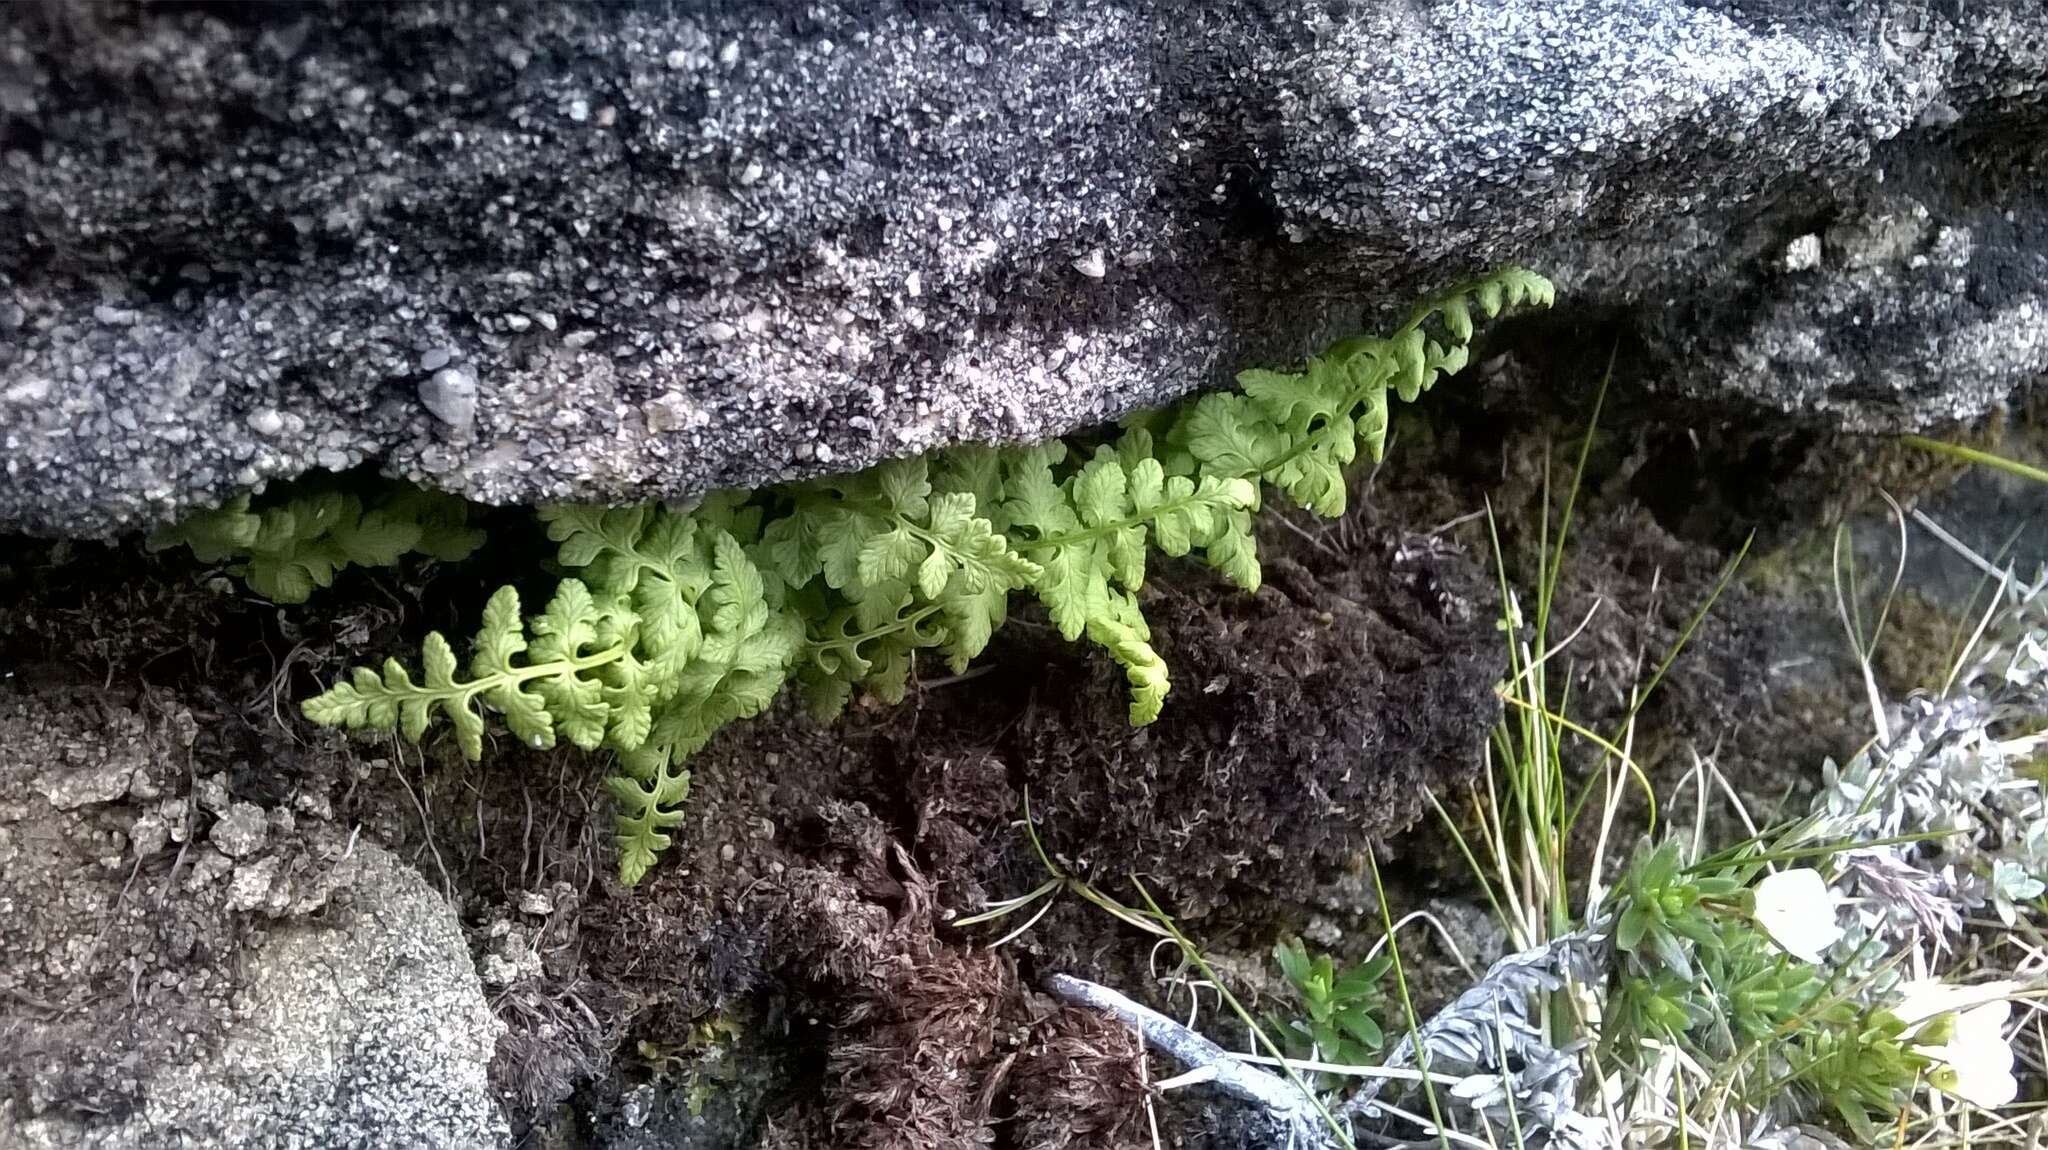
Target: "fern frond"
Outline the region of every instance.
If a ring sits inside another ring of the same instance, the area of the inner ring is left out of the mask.
[[[254,510],[249,495],[239,496],[218,509],[193,515],[150,536],[147,546],[154,551],[184,544],[202,563],[229,563],[227,569],[260,595],[280,603],[303,603],[315,589],[330,586],[337,572],[349,566],[396,566],[406,554],[417,552],[448,561],[464,559],[483,541],[483,533],[466,527],[467,504],[457,497],[427,492],[407,485],[393,484],[376,490],[367,506],[361,497],[337,490],[300,489],[306,493],[277,498]]]
[[[1467,362],[1476,320],[1520,304],[1548,304],[1552,289],[1541,277],[1512,268],[1433,296],[1390,336],[1345,339],[1293,372],[1246,370],[1239,393],[1205,395],[1172,412],[1132,417],[1116,439],[1079,456],[1062,441],[1002,449],[971,445],[758,493],[716,492],[689,506],[549,507],[539,513],[570,577],[542,613],[522,620],[517,594],[505,587],[487,605],[465,678],[447,641],[433,633],[422,646],[423,683],[395,661],[352,675],[304,706],[313,722],[424,737],[438,716],[450,719],[465,755],[479,757],[488,708],[520,739],[545,748],[559,739],[618,752],[619,772],[607,781],[616,802],[621,881],[635,883],[670,845],[691,778],[680,765],[727,724],[763,712],[793,677],[814,714],[835,715],[859,689],[887,703],[906,696],[918,651],[940,649],[955,672],[964,671],[1006,619],[1011,592],[1031,591],[1066,640],[1089,639],[1124,668],[1134,725],[1156,720],[1172,687],[1139,603],[1152,547],[1172,557],[1195,555],[1246,591],[1262,580],[1251,520],[1267,483],[1319,516],[1345,512],[1347,464],[1383,453],[1390,393],[1408,402]],[[181,526],[180,539],[202,556],[274,555],[278,590],[323,582],[343,562],[377,562],[429,546],[426,512],[376,514],[340,499],[254,511],[243,500]]]
[[[672,843],[668,831],[681,824],[690,787],[691,773],[675,766],[667,749],[659,747],[619,755],[619,773],[607,778],[605,784],[619,806],[614,841],[618,851],[621,882],[629,886],[637,883]]]
[[[303,712],[315,724],[353,729],[394,729],[413,742],[424,736],[437,712],[452,721],[462,753],[471,760],[481,759],[484,724],[478,706],[485,703],[502,714],[511,733],[536,747],[553,747],[558,723],[578,745],[594,746],[612,719],[612,709],[603,702],[603,680],[585,676],[625,656],[623,645],[584,651],[583,629],[595,608],[581,583],[568,579],[547,612],[535,621],[535,629],[549,632],[529,647],[515,589],[501,588],[486,606],[467,678],[459,678],[454,653],[440,633],[430,633],[421,649],[425,683],[416,683],[397,660],[387,660],[381,674],[368,668],[355,668],[350,679],[305,702]],[[559,719],[549,706],[564,708]]]

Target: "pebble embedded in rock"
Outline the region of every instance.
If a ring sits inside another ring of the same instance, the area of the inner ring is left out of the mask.
[[[421,370],[428,372],[435,372],[445,367],[451,362],[452,354],[450,350],[444,347],[438,347],[428,351],[421,356],[420,363]]]
[[[443,367],[419,386],[419,396],[422,402],[435,417],[458,433],[468,433],[474,426],[477,403],[477,385],[474,376],[459,368]]]
[[[193,787],[193,800],[199,803],[199,808],[213,814],[225,814],[227,810],[227,784],[221,781],[221,776],[204,776]]]
[[[251,413],[247,421],[251,430],[266,437],[275,436],[284,430],[285,420],[282,414],[274,408],[265,407]]]
[[[1822,258],[1822,243],[1819,236],[1810,233],[1797,237],[1788,244],[1784,253],[1783,260],[1786,270],[1792,272],[1808,271],[1820,265]]]
[[[35,785],[52,807],[58,810],[71,810],[90,805],[111,802],[126,796],[138,764],[130,759],[118,757],[87,766],[58,765],[51,768],[38,778]]]
[[[262,849],[268,837],[268,819],[264,809],[252,803],[237,801],[215,821],[208,840],[223,854],[236,859],[246,857]]]
[[[1101,279],[1106,275],[1107,265],[1106,256],[1103,250],[1098,248],[1090,251],[1083,256],[1072,261],[1072,265],[1076,271],[1091,279]]]
[[[164,848],[170,840],[171,826],[158,812],[149,812],[137,819],[131,826],[128,833],[131,845],[138,860],[146,859]]]
[[[236,868],[230,880],[226,904],[231,911],[246,911],[259,909],[269,901],[276,881],[281,860],[272,856]]]

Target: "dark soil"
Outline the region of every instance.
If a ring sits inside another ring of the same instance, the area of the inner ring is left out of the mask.
[[[1574,414],[1515,421],[1468,411],[1397,427],[1393,465],[1358,482],[1353,513],[1334,525],[1293,514],[1264,516],[1265,588],[1248,596],[1189,563],[1159,566],[1144,605],[1176,685],[1160,722],[1133,731],[1116,671],[1022,611],[970,678],[927,680],[898,708],[859,702],[829,729],[783,712],[730,729],[694,761],[689,821],[672,854],[634,891],[616,886],[597,758],[501,745],[476,769],[440,745],[354,744],[296,721],[293,704],[348,665],[408,649],[429,626],[455,630],[505,562],[351,575],[307,607],[281,608],[215,586],[191,564],[129,548],[11,543],[0,554],[0,692],[72,691],[164,700],[199,717],[198,774],[225,773],[230,791],[270,805],[315,783],[335,797],[330,819],[396,847],[461,908],[479,961],[538,960],[490,994],[508,1029],[493,1069],[505,1106],[529,1144],[556,1146],[1136,1147],[1150,1145],[1143,1081],[1175,1070],[1142,1062],[1129,1032],[1038,994],[1044,973],[1072,972],[1160,1002],[1146,937],[1067,896],[1015,943],[984,946],[1022,920],[960,930],[948,922],[1045,880],[1021,825],[1027,791],[1036,827],[1056,863],[1117,897],[1135,900],[1134,875],[1256,995],[1269,978],[1262,956],[1281,932],[1308,932],[1353,955],[1379,935],[1380,908],[1365,863],[1377,844],[1396,909],[1473,896],[1462,862],[1423,814],[1425,789],[1454,798],[1477,772],[1505,663],[1487,524],[1463,518],[1492,494],[1512,579],[1528,586],[1547,453],[1562,486]],[[1596,442],[1558,602],[1556,638],[1593,613],[1564,670],[1580,718],[1606,730],[1709,592],[1750,516],[1795,540],[1870,498],[1855,494],[1868,463],[1818,437],[1758,448],[1708,432],[1692,459],[1678,459],[1681,429],[1604,431]],[[1738,579],[1640,717],[1637,748],[1662,793],[1710,752],[1758,812],[1800,797],[1821,756],[1854,750],[1856,704],[1811,556],[1787,544]],[[1171,1144],[1236,1145],[1229,1114],[1187,1091],[1154,1102]],[[1729,473],[1761,458],[1788,481],[1776,500]],[[535,543],[510,519],[492,525],[505,555]],[[1449,966],[1415,935],[1418,978]]]

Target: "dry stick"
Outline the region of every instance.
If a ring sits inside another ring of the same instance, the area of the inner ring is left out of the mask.
[[[1046,989],[1062,1001],[1107,1012],[1138,1031],[1147,1043],[1186,1066],[1208,1075],[1208,1081],[1224,1092],[1260,1107],[1289,1129],[1311,1135],[1320,1118],[1306,1096],[1288,1080],[1244,1064],[1224,1048],[1166,1016],[1111,989],[1090,981],[1063,974],[1053,974],[1046,979]]]

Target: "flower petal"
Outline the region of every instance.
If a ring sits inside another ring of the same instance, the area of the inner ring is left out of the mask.
[[[2003,999],[1974,1006],[1955,1016],[1947,1041],[1939,1047],[1920,1046],[1920,1051],[1946,1065],[1929,1078],[1936,1087],[1983,1109],[1996,1109],[2015,1100],[2019,1086],[2012,1071],[2013,1053],[2003,1033],[2011,1014],[2011,1003]]]
[[[1796,868],[1768,875],[1756,884],[1754,917],[1758,925],[1786,952],[1810,963],[1820,963],[1828,948],[1842,937],[1843,931],[1836,921],[1835,900],[1821,874],[1809,868]]]
[[[1912,1024],[1932,1019],[1941,1014],[1956,1013],[2005,1000],[2022,989],[2023,984],[2016,980],[2000,980],[1969,984],[1952,983],[1933,978],[1906,981],[1898,986],[1899,1000],[1889,1011],[1901,1021]]]

